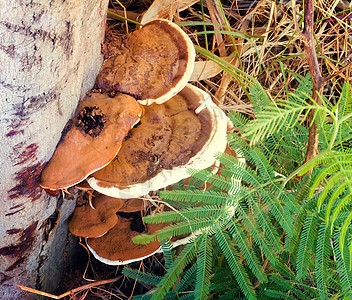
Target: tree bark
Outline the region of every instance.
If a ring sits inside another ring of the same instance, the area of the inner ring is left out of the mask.
[[[15,287],[19,284],[39,289],[54,289],[59,280],[60,267],[55,265],[58,260],[53,258],[62,258],[62,252],[65,236],[64,221],[67,217],[67,210],[62,209],[71,205],[66,201],[54,219],[54,224],[50,225],[49,218],[59,206],[56,198],[47,195],[37,184],[44,165],[50,158],[60,138],[61,132],[68,120],[72,115],[80,98],[92,87],[102,62],[101,45],[103,41],[108,0],[2,0],[0,7],[0,129],[0,262],[0,299],[19,299],[32,297]]]

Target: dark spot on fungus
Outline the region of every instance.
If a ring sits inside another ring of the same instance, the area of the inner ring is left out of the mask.
[[[104,115],[99,109],[97,106],[91,107],[86,106],[80,113],[77,118],[78,120],[76,126],[92,137],[94,137],[99,136],[99,135],[104,127],[104,124],[105,120]]]
[[[130,229],[133,231],[140,233],[146,232],[146,225],[143,223],[141,213],[142,212],[138,211],[136,212],[132,212],[128,213],[122,212],[117,212],[117,215],[125,219],[132,219]]]

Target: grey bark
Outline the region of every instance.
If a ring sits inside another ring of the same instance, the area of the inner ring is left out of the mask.
[[[27,294],[17,288],[17,284],[44,290],[55,288],[60,276],[60,264],[66,232],[64,225],[73,202],[65,200],[60,208],[56,198],[49,196],[37,185],[42,168],[50,158],[59,140],[62,130],[74,111],[80,98],[92,87],[102,62],[101,45],[104,35],[106,13],[108,0],[2,0],[0,7],[0,191],[0,299],[14,299],[31,298]],[[54,224],[50,225],[49,218],[57,210]]]

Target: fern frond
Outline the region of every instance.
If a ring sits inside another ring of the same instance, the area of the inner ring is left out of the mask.
[[[341,230],[339,240],[340,241],[339,244],[342,258],[344,258],[344,254],[345,250],[344,248],[346,235],[348,229],[351,229],[352,213],[351,211],[348,216],[344,222],[342,227]],[[352,265],[352,260],[350,263],[351,267]],[[352,267],[349,268],[352,269]],[[351,245],[350,248],[351,250]]]
[[[191,177],[190,176],[189,181],[185,189],[188,190],[197,190],[201,188],[204,183],[205,182],[195,177]],[[210,169],[209,171],[211,171]]]
[[[253,80],[253,81],[249,88],[249,94],[250,92],[253,107],[256,113],[266,109],[270,105],[272,105],[272,102],[268,95],[261,84],[256,80]]]
[[[161,277],[150,273],[144,272],[139,271],[139,270],[132,269],[128,267],[124,267],[122,271],[122,274],[130,278],[146,283],[150,285],[155,286],[160,282],[161,278]]]
[[[199,179],[212,184],[221,190],[229,191],[232,187],[232,183],[231,179],[220,175],[214,174],[208,171],[200,170],[202,171],[192,169],[188,169],[189,174]]]
[[[225,205],[228,203],[232,203],[234,200],[232,196],[226,193],[217,191],[205,190],[206,191],[200,190],[178,190],[174,191],[160,191],[159,193],[160,197],[164,200],[169,200],[177,202],[185,202],[200,203],[212,205]]]
[[[228,225],[228,229],[235,241],[240,251],[249,267],[253,273],[255,277],[257,277],[260,282],[267,282],[267,277],[262,266],[259,262],[257,257],[253,251],[253,249],[250,245],[247,237],[244,233],[242,229],[235,223],[231,223]]]
[[[204,299],[204,300],[208,299],[210,290],[210,282],[212,266],[212,256],[213,252],[211,244],[211,237],[207,234],[205,234],[202,239],[200,243],[198,254],[197,265],[197,274],[195,288],[195,298],[200,300]]]
[[[297,299],[312,299],[312,297],[309,297],[310,292],[308,287],[298,283],[298,282],[285,278],[276,274],[274,274],[269,277],[270,281],[274,283],[279,287],[280,287],[280,290],[285,291],[286,295],[284,299],[290,298]]]
[[[331,271],[329,263],[330,259],[330,255],[332,254],[330,240],[331,242],[331,232],[329,226],[323,222],[319,227],[317,239],[316,252],[315,276],[317,284],[319,294],[321,299],[328,299],[328,291],[329,283],[328,279]]]
[[[196,237],[194,241],[185,245],[181,252],[175,260],[172,266],[163,277],[159,283],[156,290],[153,294],[151,300],[163,300],[166,293],[170,290],[172,286],[176,284],[178,278],[185,268],[195,257],[198,250],[199,244],[202,238],[203,238],[203,234]]]
[[[317,203],[317,207],[320,208],[328,193],[332,191],[335,186],[339,187],[334,191],[334,195],[330,197],[329,202],[330,207],[341,194],[348,188],[352,188],[352,181],[350,178],[352,175],[352,168],[349,170],[343,169],[338,171],[333,175],[331,177],[327,182],[327,183],[324,188],[324,189],[320,194]],[[340,167],[342,167],[341,164]]]
[[[227,288],[227,291],[222,294],[219,298],[219,300],[224,300],[233,299],[240,300],[244,300],[247,298],[243,297],[239,297],[239,292],[238,288],[234,287],[236,288]]]
[[[300,98],[307,98],[307,96],[306,95],[311,93],[313,86],[310,72],[308,73],[307,73],[305,77],[302,78],[298,78],[294,73],[293,75],[299,83],[299,84],[295,92]],[[290,98],[290,100],[294,101],[295,100]]]
[[[258,168],[259,174],[258,174],[264,181],[268,182],[268,181],[272,182],[273,178],[275,177],[273,168],[270,164],[270,163],[265,156],[259,149],[253,148],[250,153],[251,153],[251,157],[249,158],[249,162],[251,162]]]
[[[278,253],[282,251],[283,247],[280,241],[279,235],[276,229],[276,228],[271,222],[268,215],[264,210],[263,212],[263,208],[259,206],[256,202],[251,199],[253,198],[249,198],[251,207],[251,211],[252,211],[255,218],[257,219],[258,223],[265,233],[265,236],[269,241],[274,248]]]
[[[182,235],[186,235],[191,234],[199,230],[202,230],[214,224],[214,220],[210,219],[197,219],[188,221],[180,222],[176,224],[170,225],[159,230],[153,235],[143,234],[133,237],[133,242],[137,244],[145,244],[157,240],[161,241],[162,240],[169,239],[176,236]]]
[[[339,275],[341,286],[345,299],[352,299],[352,271],[349,266],[349,254],[347,248],[348,247],[344,247],[344,253],[342,256],[340,245],[340,234],[338,230],[336,230],[334,236],[334,247],[337,265],[337,270]]]
[[[192,300],[196,299],[195,296],[195,292],[193,291],[188,291],[186,292],[178,298],[180,299],[178,300]]]
[[[340,161],[344,163],[344,164],[348,163],[352,161],[352,153],[330,150],[326,149],[328,150],[324,150],[303,165],[295,171],[295,174],[293,174],[287,179],[291,179],[294,176],[299,175],[297,176],[302,176],[314,168],[319,166],[320,165],[329,164],[332,162],[336,162]]]
[[[250,233],[251,237],[253,237],[254,241],[260,248],[273,266],[277,264],[278,257],[271,242],[267,239],[266,239],[264,235],[263,230],[258,223],[251,213],[248,213],[244,205],[240,203],[236,211],[241,218],[241,222],[243,223],[243,227]],[[279,240],[276,242],[279,243]]]
[[[160,242],[163,253],[165,264],[166,269],[168,269],[171,267],[174,260],[174,251],[173,246],[170,242],[169,240],[164,240]]]
[[[335,174],[340,168],[341,162],[339,161],[334,161],[332,160],[329,164],[329,165],[322,169],[317,176],[312,184],[310,192],[308,196],[308,197],[312,197],[313,195],[316,191],[317,187],[321,184],[323,180],[329,176],[331,174]],[[322,202],[318,201],[318,206],[320,203],[320,206]],[[327,193],[327,191],[324,196],[322,196],[323,199],[326,195]]]
[[[268,105],[267,109],[260,111],[256,114],[256,119],[248,123],[243,132],[244,136],[250,139],[251,145],[255,145],[259,141],[267,138],[271,135],[284,129],[293,128],[299,122],[300,118],[305,119],[310,111],[314,110],[315,114],[320,113],[325,113],[326,109],[320,105],[314,104],[310,104],[302,98],[299,102],[281,102],[279,101],[275,104]]]
[[[317,220],[316,215],[312,214],[308,214],[305,220],[299,244],[297,258],[297,275],[298,279],[302,279],[306,278],[308,269],[311,263],[311,257],[314,252],[315,245],[317,234]]]
[[[236,280],[242,291],[247,299],[256,299],[256,297],[253,286],[250,281],[247,273],[243,266],[239,260],[239,256],[235,249],[231,240],[227,232],[222,230],[218,230],[215,234],[215,238],[225,256],[225,257],[230,268],[233,273]]]
[[[177,285],[175,289],[176,292],[179,293],[186,291],[186,289],[190,287],[193,283],[195,281],[197,268],[197,264],[193,264],[193,265],[189,267],[189,268],[183,275],[181,280],[180,281]]]
[[[267,288],[265,291],[265,297],[275,299],[296,300],[298,299],[289,295],[287,295],[287,293],[277,289]]]
[[[189,208],[186,208],[175,211],[168,211],[151,215],[146,216],[142,219],[147,223],[157,223],[174,222],[185,221],[185,220],[205,218],[213,219],[225,213],[227,209],[223,206],[209,205],[202,206]]]
[[[337,217],[340,213],[346,206],[347,208],[349,203],[350,204],[352,197],[351,190],[349,190],[345,192],[343,196],[341,194],[341,198],[339,202],[334,209],[334,210],[331,216],[331,224],[333,225]],[[331,203],[334,203],[337,199],[339,195],[340,195],[338,190],[341,188],[339,187],[332,195],[330,198],[327,211],[331,209]],[[328,212],[326,215],[326,219],[328,219]],[[340,186],[345,186],[345,184],[344,184]]]
[[[240,129],[244,127],[248,122],[249,121],[247,117],[241,113],[235,111],[228,113],[228,116],[230,120],[234,126]]]
[[[340,107],[339,111],[338,109],[339,115],[339,119],[340,119],[346,116],[351,113],[352,109],[352,95],[351,86],[349,82],[348,81],[344,84],[339,100],[336,105]]]

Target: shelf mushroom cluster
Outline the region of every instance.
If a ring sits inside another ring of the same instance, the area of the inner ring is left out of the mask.
[[[93,189],[102,194],[94,199],[94,209],[89,206],[77,207],[70,221],[69,228],[73,234],[87,238],[87,245],[95,257],[107,264],[124,264],[143,259],[159,250],[160,246],[158,242],[147,245],[134,245],[131,238],[139,233],[133,229],[133,220],[121,212],[143,211],[143,201],[137,198],[166,187],[188,177],[187,168],[203,169],[213,165],[215,152],[224,152],[226,145],[226,134],[227,120],[225,114],[213,102],[207,93],[187,83],[192,73],[195,56],[194,48],[188,36],[176,25],[169,21],[160,19],[151,21],[122,40],[117,54],[104,62],[96,82],[97,86],[104,93],[91,93],[80,102],[73,118],[66,126],[56,150],[41,175],[41,187],[53,191],[70,187],[86,179],[88,183]],[[152,233],[160,228],[149,225],[142,231]]]

